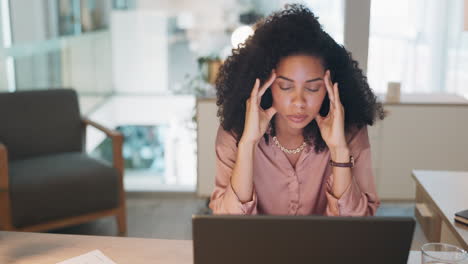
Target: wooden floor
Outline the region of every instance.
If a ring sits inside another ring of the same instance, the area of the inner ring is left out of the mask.
[[[131,194],[127,194],[127,208],[128,230],[127,236],[132,237],[152,238],[175,239],[192,239],[191,222],[191,218],[192,214],[207,213],[206,200],[197,198],[193,194],[187,193]],[[113,236],[117,235],[115,218],[109,217],[89,223],[52,231],[54,233],[75,234],[96,235]],[[377,213],[380,216],[414,216],[414,203],[382,203]],[[418,223],[416,227],[412,245],[412,250],[419,250],[422,245],[427,241]]]

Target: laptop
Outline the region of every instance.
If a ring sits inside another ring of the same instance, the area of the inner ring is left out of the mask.
[[[249,216],[196,215],[192,217],[194,260],[194,264],[282,264],[289,263],[298,264],[303,263],[336,264],[350,263],[369,264],[406,264],[411,246],[415,223],[414,219],[409,217],[337,217],[315,216],[281,216],[259,215]]]

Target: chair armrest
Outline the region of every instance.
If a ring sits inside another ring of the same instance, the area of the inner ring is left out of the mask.
[[[0,142],[0,230],[13,230],[11,211],[10,195],[9,190],[9,185],[8,162],[8,154],[6,146]]]
[[[123,135],[119,132],[115,130],[110,129],[100,124],[86,118],[82,118],[82,121],[84,125],[85,126],[89,125],[101,131],[111,138],[115,136],[121,136]]]
[[[0,192],[4,191],[8,192],[9,188],[9,184],[8,167],[8,157],[7,150],[6,146],[2,143],[0,143]]]
[[[112,142],[112,148],[113,166],[118,170],[119,174],[119,207],[125,209],[125,200],[124,181],[123,179],[124,175],[124,162],[123,155],[122,151],[124,138],[122,133],[118,132],[119,131],[109,129],[101,125],[86,118],[82,118],[82,124],[83,124],[82,128],[84,131],[84,135],[86,132],[86,126],[89,125],[94,127],[99,130],[103,132],[109,137],[111,138]]]
[[[124,162],[122,152],[123,142],[124,138],[122,134],[123,133],[118,132],[118,131],[107,128],[104,126],[88,119],[86,118],[82,118],[83,127],[85,128],[88,125],[93,127],[101,131],[111,138],[112,142],[113,154],[113,165],[120,173],[121,177],[123,177],[124,166]]]

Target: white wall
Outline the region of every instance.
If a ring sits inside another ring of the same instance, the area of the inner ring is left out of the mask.
[[[361,0],[357,1],[349,0],[345,0],[344,25],[344,45],[348,51],[352,52],[353,59],[357,61],[364,74],[367,72],[368,52],[369,43],[370,9],[371,0]]]
[[[190,11],[201,15],[206,17],[207,25],[213,27],[218,27],[217,22],[223,22],[217,20],[219,16],[223,16],[223,11],[227,8],[233,7],[236,5],[236,1],[232,0],[217,1],[207,0],[188,1],[184,0],[161,0],[157,1],[151,0],[137,0],[136,4],[136,8],[142,10],[163,10],[170,13],[174,14],[183,11]],[[212,23],[208,23],[210,18],[213,18]]]
[[[46,40],[49,31],[47,23],[47,6],[44,1],[16,0],[10,2],[10,12],[12,32],[12,39],[14,44]]]
[[[168,45],[167,22],[167,16],[164,12],[152,11],[132,10],[134,11],[113,11],[111,15],[111,28],[113,71],[113,81],[115,92],[125,94],[158,94],[165,93],[168,88]]]
[[[213,1],[209,0],[186,1],[182,0],[166,1],[138,0],[136,6],[137,10],[163,10],[170,16],[174,18],[181,15],[189,16],[192,23],[192,28],[188,28],[185,33],[190,43],[189,47],[194,54],[198,57],[203,56],[207,56],[220,53],[226,46],[230,48],[230,34],[225,30],[233,30],[239,25],[238,18],[238,14],[247,7],[244,5],[240,5],[234,0]]]
[[[3,11],[1,3],[0,5],[0,92],[8,91],[8,86],[6,72],[6,63],[4,55],[3,44],[4,46],[3,39],[3,22],[2,13]]]
[[[61,66],[62,86],[76,89],[79,93],[94,94],[108,94],[112,92],[112,54],[111,35],[109,31],[98,31],[100,32],[88,33],[75,37],[66,40],[61,51]]]
[[[4,47],[3,38],[4,30],[3,32],[3,28],[4,24],[3,21],[5,18],[5,14],[3,13],[7,10],[4,10],[4,6],[5,4],[0,1],[0,50]],[[0,54],[4,53],[0,51]],[[0,57],[1,59],[1,54]]]
[[[6,63],[0,56],[0,92],[3,92],[8,91],[8,86],[6,72]]]
[[[29,43],[46,40],[51,33],[48,21],[48,7],[45,1],[14,0],[16,1],[10,1],[10,13],[11,23],[12,41],[13,45]],[[48,86],[48,77],[51,70],[48,66],[48,58],[45,56],[35,56],[25,58],[15,59],[16,87],[20,89],[44,86]]]
[[[209,197],[213,191],[215,186],[216,161],[215,148],[215,141],[219,124],[219,120],[216,115],[217,111],[215,100],[198,100],[197,103],[197,175],[197,195],[201,197]]]
[[[421,105],[389,105],[385,107],[389,114],[385,120],[376,127],[370,128],[379,130],[369,132],[373,155],[379,159],[373,160],[373,166],[376,171],[378,194],[383,199],[415,199],[415,183],[411,176],[411,170],[435,170],[468,171],[468,142],[465,135],[468,135],[468,122],[461,122],[468,114],[468,104],[465,100],[464,104],[457,105],[443,104]],[[374,138],[370,137],[374,133]]]

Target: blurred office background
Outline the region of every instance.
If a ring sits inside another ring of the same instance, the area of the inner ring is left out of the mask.
[[[196,97],[214,95],[212,85],[203,81],[200,62],[224,58],[228,56],[232,47],[231,36],[234,30],[243,25],[250,25],[266,14],[283,6],[283,1],[163,1],[109,0],[1,0],[0,91],[14,91],[46,89],[65,87],[77,90],[80,96],[80,106],[83,114],[112,128],[117,128],[125,134],[124,156],[126,161],[125,187],[129,190],[161,190],[196,191],[196,134],[195,111]],[[316,11],[322,15],[322,20],[339,41],[343,39],[342,1],[316,1]],[[94,155],[105,156],[108,144],[102,135],[91,130],[88,137],[87,150]]]
[[[217,67],[230,53],[233,46],[242,41],[254,22],[290,2],[281,0],[226,0],[220,1],[198,0],[193,1],[171,0],[0,0],[0,92],[63,88],[73,88],[78,92],[82,115],[124,133],[125,190],[139,198],[129,201],[129,235],[145,236],[144,228],[132,233],[132,225],[151,227],[156,224],[151,219],[163,217],[166,203],[160,201],[155,204],[138,196],[138,192],[147,194],[152,192],[179,193],[185,195],[182,204],[174,203],[173,207],[185,208],[184,225],[188,223],[190,214],[205,209],[206,191],[200,173],[206,166],[203,151],[213,151],[202,142],[214,138],[203,138],[197,123],[201,118],[198,105],[213,99],[215,93],[212,83]],[[389,82],[397,82],[401,87],[402,96],[428,96],[430,103],[465,103],[468,93],[468,33],[463,30],[463,0],[442,1],[438,0],[353,1],[349,0],[310,0],[301,2],[310,7],[333,38],[350,49],[366,72],[371,88],[384,100]],[[408,173],[402,183],[386,183],[383,167],[377,168],[379,191],[388,201],[381,214],[413,214],[414,186],[410,184],[406,192],[398,193],[393,190],[411,180]],[[87,153],[102,159],[110,159],[110,142],[101,134],[88,127]],[[180,235],[166,235],[175,238],[190,236],[188,229],[179,229]],[[378,160],[384,144],[375,145]],[[148,221],[145,225],[136,219],[138,214]],[[169,222],[181,215],[170,214]],[[144,213],[148,210],[158,211],[149,216]],[[216,120],[215,113],[211,112],[211,120]]]

